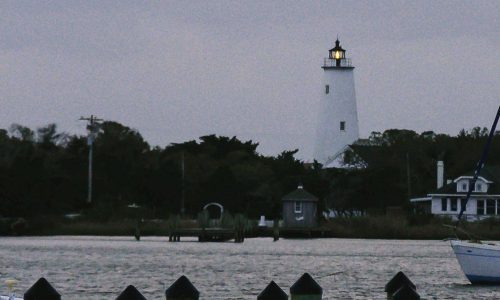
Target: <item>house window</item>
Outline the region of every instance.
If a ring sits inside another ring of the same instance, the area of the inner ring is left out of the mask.
[[[451,201],[451,206],[450,210],[453,211],[457,211],[457,200],[456,198],[452,198]]]
[[[341,121],[340,124],[340,129],[341,131],[345,131],[345,127],[346,123],[345,125],[346,122],[345,121]]]
[[[462,191],[467,191],[467,185],[468,184],[464,183],[462,185]]]
[[[466,206],[465,199],[461,198],[463,199],[460,199],[461,210],[467,211],[465,210],[467,209]]]
[[[447,211],[447,200],[446,198],[442,198],[441,201],[441,208],[442,206],[441,210],[443,211]]]
[[[329,94],[329,89],[330,89],[329,85],[325,85],[325,94]]]
[[[476,191],[482,191],[482,184],[478,183],[477,185],[476,183]]]
[[[477,200],[477,215],[483,215],[485,214],[484,205],[484,200]]]
[[[491,215],[495,215],[496,211],[496,201],[492,199],[487,199],[486,202],[486,214]]]
[[[297,213],[302,213],[302,202],[296,201],[298,202],[295,202],[294,208],[294,212]]]

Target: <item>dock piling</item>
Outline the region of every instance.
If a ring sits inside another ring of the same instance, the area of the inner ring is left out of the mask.
[[[323,291],[320,285],[312,278],[310,274],[304,273],[290,288],[291,300],[321,300]]]
[[[138,241],[140,241],[141,236],[140,225],[141,221],[139,219],[136,224],[134,235],[135,239]]]
[[[288,295],[273,281],[271,281],[265,289],[257,296],[257,300],[286,300],[288,299]]]
[[[389,300],[394,299],[393,297],[396,292],[401,288],[405,286],[407,286],[411,288],[415,291],[416,291],[416,286],[411,281],[403,272],[399,271],[386,285],[385,287],[385,291],[387,294],[387,299]],[[404,298],[400,298],[398,299],[402,299]]]
[[[146,299],[133,285],[129,285],[116,299],[117,300],[146,300]]]
[[[420,296],[413,287],[408,284],[405,284],[397,290],[392,296],[392,300],[420,300]]]
[[[199,292],[189,280],[186,276],[183,275],[174,282],[165,292],[166,296],[166,300],[199,300]]]
[[[279,239],[279,221],[276,217],[276,219],[274,219],[273,224],[273,241],[278,241]]]
[[[420,296],[417,292],[416,287],[406,275],[400,271],[385,285],[385,290],[388,300],[420,300]],[[304,273],[290,288],[290,300],[322,300],[323,289],[308,273]],[[182,275],[165,291],[166,300],[198,300],[200,296],[199,292],[186,276]],[[42,276],[24,293],[24,300],[61,300],[61,296],[53,286]],[[289,296],[272,280],[261,293],[257,296],[257,300],[288,300]],[[115,300],[146,300],[146,298],[132,285],[128,285]],[[177,239],[175,234],[173,240]]]
[[[61,296],[53,286],[42,276],[38,281],[25,292],[24,297],[25,300],[37,300],[41,299],[46,300],[60,300]]]

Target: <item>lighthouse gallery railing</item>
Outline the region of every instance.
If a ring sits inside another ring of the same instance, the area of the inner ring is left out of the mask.
[[[352,67],[351,59],[347,58],[340,59],[340,66],[337,66],[337,60],[328,58],[324,58],[323,68],[324,67]]]

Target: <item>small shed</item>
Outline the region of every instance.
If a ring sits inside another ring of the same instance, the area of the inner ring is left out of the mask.
[[[318,198],[305,190],[302,185],[299,185],[297,189],[286,195],[282,198],[283,208],[283,219],[284,227],[309,228],[317,226],[317,208]]]

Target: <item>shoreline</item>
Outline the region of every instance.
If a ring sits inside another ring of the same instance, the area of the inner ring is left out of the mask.
[[[369,239],[412,240],[441,240],[456,237],[451,229],[442,225],[447,224],[452,224],[451,220],[435,218],[431,218],[422,222],[400,217],[383,216],[341,218],[329,221],[318,227],[309,229],[285,228],[279,228],[279,238],[305,239],[334,238]],[[133,220],[95,221],[90,220],[52,221],[28,220],[23,228],[12,228],[11,224],[3,225],[0,236],[119,236],[128,236],[133,237],[136,233],[137,221]],[[194,232],[202,230],[191,220],[187,221],[188,226],[180,226],[172,228],[167,220],[158,220],[150,221],[146,220],[140,224],[140,237],[168,237],[173,232],[189,231],[192,237],[196,237]],[[462,228],[468,231],[474,237],[484,240],[500,240],[500,220],[492,220],[485,222],[465,223]],[[273,228],[259,228],[255,226],[249,228],[245,231],[244,238],[251,238],[260,237],[273,239]],[[235,230],[230,227],[216,229],[223,230],[227,238]],[[206,228],[207,231],[216,230],[213,228]],[[458,238],[466,238],[462,233]],[[189,235],[180,233],[184,237]],[[224,240],[233,240],[230,237]]]

